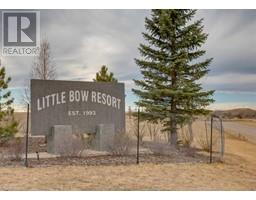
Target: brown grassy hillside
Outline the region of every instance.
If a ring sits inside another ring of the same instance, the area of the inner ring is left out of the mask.
[[[232,119],[236,118],[241,119],[255,119],[256,117],[256,110],[255,110],[248,108],[240,108],[236,109],[221,111],[214,111],[213,113],[218,116],[221,116],[223,118]]]

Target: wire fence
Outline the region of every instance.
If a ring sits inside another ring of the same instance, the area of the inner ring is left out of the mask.
[[[100,165],[152,163],[184,163],[211,162],[223,161],[224,155],[224,147],[225,141],[224,132],[221,119],[215,116],[193,118],[188,123],[178,127],[177,131],[178,137],[177,145],[171,145],[168,137],[169,133],[163,130],[163,126],[161,122],[154,123],[140,119],[140,113],[137,109],[137,115],[126,115],[126,132],[117,133],[108,151],[98,151],[92,146],[93,134],[89,137],[78,136],[74,136],[74,141],[68,141],[69,145],[63,143],[63,151],[58,155],[51,155],[47,154],[47,146],[45,139],[28,137],[28,129],[23,129],[25,136],[19,145],[14,144],[10,148],[16,148],[15,157],[21,159],[12,159],[16,164],[23,162],[27,167],[33,165],[33,166],[56,165],[54,164],[69,165],[79,164],[84,165]],[[8,164],[13,162],[2,163],[0,156],[0,165]],[[21,144],[24,148],[20,148]],[[7,150],[5,154],[9,154]]]

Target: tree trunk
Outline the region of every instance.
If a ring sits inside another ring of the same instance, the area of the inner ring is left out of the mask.
[[[172,145],[176,145],[177,143],[177,134],[176,123],[175,116],[176,115],[172,114],[171,121],[170,137],[170,144]]]
[[[171,131],[171,145],[177,145],[177,131],[175,130],[176,131]]]
[[[172,96],[171,99],[171,109],[170,124],[171,122],[170,130],[171,128],[170,133],[171,140],[170,143],[172,145],[177,145],[177,131],[176,110],[177,108],[175,98],[174,100],[174,96]],[[171,72],[171,84],[173,89],[176,84],[177,78],[177,76],[176,67],[174,66],[173,65]],[[171,40],[172,54],[175,55],[176,51],[175,42],[176,34],[174,30],[174,35]],[[172,18],[172,24],[174,24],[176,31],[176,24],[174,18]]]
[[[173,96],[170,103],[171,103],[170,107],[171,105],[170,120],[170,127],[171,145],[176,145],[177,143],[177,128],[176,113],[177,105],[176,107],[176,102]],[[176,73],[175,69],[173,69],[171,74],[172,76],[172,86],[173,88],[176,84],[176,82],[177,76],[176,78]]]
[[[191,143],[193,140],[193,133],[192,124],[192,120],[189,120],[188,125],[189,137]]]

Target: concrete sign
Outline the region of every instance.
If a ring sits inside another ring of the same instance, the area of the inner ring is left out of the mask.
[[[71,125],[73,133],[95,133],[97,125],[102,124],[114,124],[116,131],[124,130],[125,126],[125,106],[124,83],[118,83],[89,82],[73,81],[45,80],[37,80],[33,79],[31,82],[31,127],[32,135],[47,135],[51,130],[54,125]]]

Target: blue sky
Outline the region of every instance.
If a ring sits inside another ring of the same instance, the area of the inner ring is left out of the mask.
[[[139,58],[138,45],[145,42],[140,32],[145,31],[144,24],[144,20],[146,16],[150,17],[150,10],[40,10],[40,20],[41,38],[47,38],[50,43],[54,63],[57,70],[57,79],[64,80],[82,80],[89,81],[93,79],[96,73],[102,65],[107,65],[109,69],[113,72],[120,82],[124,82],[126,86],[126,106],[132,106],[136,98],[131,91],[134,86],[132,79],[140,79],[141,77],[138,66],[134,63],[134,58]],[[216,90],[214,98],[217,101],[209,107],[212,109],[227,109],[241,107],[245,107],[256,108],[256,89],[255,85],[256,81],[256,10],[198,10],[195,19],[204,18],[204,31],[209,34],[208,40],[203,47],[207,52],[206,57],[213,57],[214,59],[210,67],[210,72],[202,81],[204,89],[212,89]],[[29,77],[34,57],[1,57],[2,64],[6,66],[7,72],[12,78],[10,88],[15,99],[15,107],[20,109],[20,104],[23,91]]]

